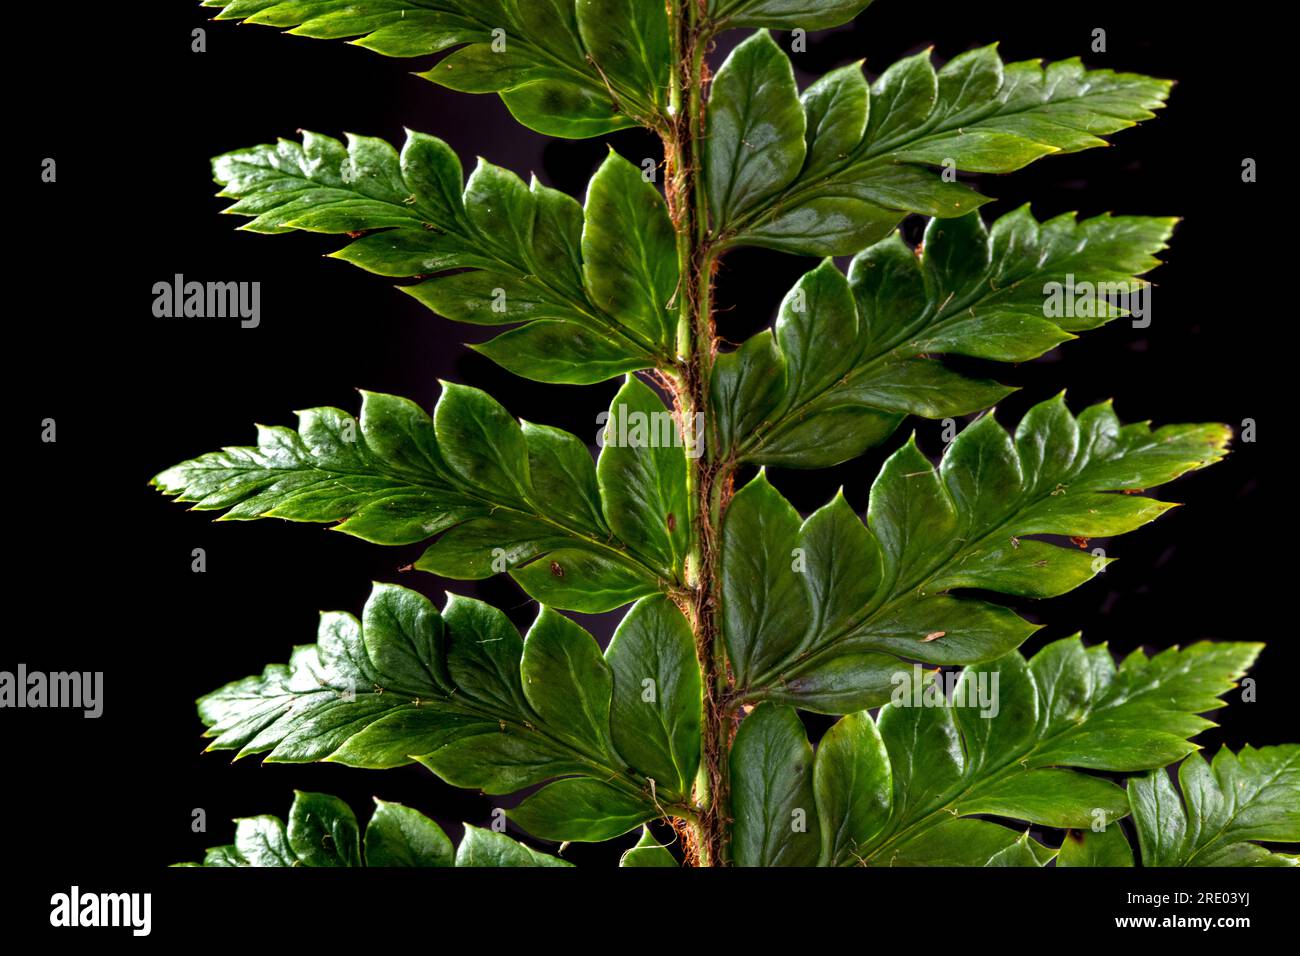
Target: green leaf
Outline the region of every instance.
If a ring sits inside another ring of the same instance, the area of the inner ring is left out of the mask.
[[[565,137],[597,136],[636,123],[654,123],[668,83],[668,36],[664,9],[632,0],[537,0],[377,0],[359,6],[354,0],[204,0],[204,6],[222,8],[215,18],[290,28],[292,34],[329,39],[359,38],[354,43],[388,56],[413,57],[457,49],[422,76],[437,83],[464,92],[498,92],[518,121],[543,134]]]
[[[511,688],[509,673],[490,675],[487,659],[477,669],[468,655],[476,650],[481,635],[485,649],[500,642],[508,648],[503,657],[519,656],[519,637],[499,612],[468,599],[455,598],[460,634],[456,641],[458,670],[469,686],[462,693],[450,670],[451,643],[447,621],[424,596],[392,585],[375,585],[361,622],[343,612],[322,614],[317,644],[296,648],[288,666],[270,665],[262,674],[229,684],[199,700],[199,713],[212,740],[209,750],[237,750],[237,757],[266,752],[271,762],[306,762],[331,758],[351,765],[381,768],[409,763],[413,755],[430,752],[447,741],[492,728],[501,732],[497,711],[509,714],[519,722],[522,692]]]
[[[850,255],[883,238],[910,212],[948,219],[972,212],[989,199],[940,173],[949,170],[983,173],[1009,173],[1047,154],[1073,152],[1105,144],[1103,137],[1151,118],[1169,93],[1170,81],[1108,70],[1086,70],[1076,58],[1043,67],[1036,61],[1003,64],[992,46],[960,54],[935,73],[928,51],[898,62],[883,73],[871,89],[869,108],[862,114],[846,106],[846,116],[870,118],[859,140],[847,144],[848,118],[831,146],[810,149],[802,169],[786,185],[745,209],[716,218],[712,232],[724,246],[755,245],[806,255]],[[825,107],[822,95],[805,95],[806,127],[819,128]]]
[[[529,493],[527,446],[519,423],[496,401],[479,389],[442,382],[443,394],[436,407],[433,418],[438,446],[448,466],[464,484],[477,488],[491,499],[510,503],[523,504]]]
[[[735,351],[719,353],[716,357],[711,377],[710,400],[718,440],[722,450],[730,449],[759,428],[780,402],[785,390],[785,364],[770,332],[766,330],[748,339]]]
[[[799,514],[761,474],[734,497],[727,510],[722,544],[722,626],[730,663],[742,685],[749,674],[762,674],[795,652],[809,617],[809,599],[807,590],[794,568],[800,525]]]
[[[438,825],[417,811],[399,804],[375,798],[375,809],[365,831],[365,857],[367,867],[451,867],[455,861],[455,849],[450,840]]]
[[[552,783],[526,799],[517,807],[507,812],[507,816],[534,836],[557,841],[598,842],[612,839],[661,814],[652,800],[631,795],[596,780],[569,778]]]
[[[728,223],[788,186],[798,174],[805,157],[805,121],[790,63],[766,31],[760,31],[737,47],[727,59],[711,85],[704,152],[707,192],[715,221]]]
[[[646,554],[661,567],[675,569],[667,578],[679,580],[688,548],[690,520],[686,475],[688,441],[675,418],[655,392],[630,374],[599,422],[603,425],[600,437],[602,448],[596,468],[606,521],[614,533],[636,552]]]
[[[769,332],[760,333],[731,355],[720,357],[723,449],[738,460],[791,467],[824,467],[854,457],[889,435],[905,413],[940,419],[973,413],[999,400],[1011,390],[991,381],[964,377],[929,356],[947,354],[1018,363],[1041,355],[1082,332],[1128,314],[1126,297],[1144,295],[1148,284],[1137,277],[1155,267],[1176,220],[1166,218],[1102,216],[1080,222],[1068,214],[1038,224],[1024,206],[998,219],[987,231],[978,215],[929,222],[920,252],[915,252],[896,234],[857,255],[846,279],[829,260],[804,276],[784,301],[775,328],[775,349]]]
[[[288,665],[271,665],[260,676],[233,682],[198,701],[211,750],[236,750],[238,757],[264,752],[272,762],[332,761],[376,770],[419,761],[452,784],[500,794],[571,773],[591,776],[649,803],[650,783],[614,750],[609,730],[612,672],[589,633],[544,608],[523,642],[502,612],[472,599],[451,596],[443,615],[422,595],[394,586],[376,584],[361,621],[343,613],[323,614],[317,644],[297,648]]]
[[[888,755],[875,723],[866,711],[841,718],[822,738],[817,748],[814,765],[814,789],[821,832],[821,853],[818,866],[844,865],[851,862],[858,846],[864,844],[884,826],[889,817],[892,800],[891,772]]]
[[[599,753],[613,753],[613,744],[610,735],[610,712],[614,673],[602,657],[599,646],[588,632],[567,618],[544,607],[529,634],[522,651],[522,677],[524,694],[531,707],[559,734],[579,747]]]
[[[209,860],[220,866],[287,867],[299,865],[297,857],[289,843],[285,826],[279,819],[267,816],[236,820],[235,842],[233,846],[209,850],[205,865],[210,865]]]
[[[1130,811],[1124,791],[1111,782],[1079,771],[1136,772],[1173,763],[1196,748],[1187,740],[1213,724],[1199,715],[1222,705],[1217,696],[1229,690],[1259,654],[1260,644],[1201,643],[1148,658],[1138,650],[1116,667],[1104,645],[1086,649],[1077,637],[1050,643],[1028,662],[1016,651],[990,664],[968,667],[948,686],[920,668],[897,671],[893,700],[882,708],[871,733],[868,713],[846,716],[828,733],[817,753],[818,812],[830,812],[834,826],[823,825],[823,860],[840,865],[1042,865],[1054,852],[1021,838],[1018,831],[985,821],[957,819],[986,814],[1052,827],[1080,829],[1111,825]],[[1065,865],[1083,865],[1088,857],[1114,861],[1119,852],[1111,840],[1083,850],[1066,840]]]
[[[676,283],[676,255],[662,256],[667,211],[663,200],[625,160],[611,156],[593,181],[586,212],[569,196],[482,161],[464,185],[460,159],[442,140],[409,130],[400,154],[382,140],[349,135],[347,143],[305,132],[301,145],[287,140],[228,153],[213,159],[214,178],[223,187],[220,195],[237,201],[225,211],[252,218],[241,229],[272,235],[296,230],[351,235],[355,241],[332,255],[379,275],[423,279],[400,288],[437,313],[459,322],[517,327],[476,348],[516,374],[547,382],[589,384],[629,371],[669,364],[675,352],[675,329],[662,310]],[[629,228],[650,264],[644,276],[628,276],[625,256]],[[597,261],[584,263],[584,250],[613,232],[619,239],[596,246]],[[635,186],[612,200],[609,195],[615,184]],[[617,315],[596,303],[609,301]]]
[[[813,790],[813,754],[800,721],[793,708],[763,703],[741,722],[730,753],[732,810],[735,818],[732,830],[731,850],[733,862],[739,866],[815,866],[819,853],[817,808]]]
[[[604,655],[613,672],[612,729],[616,750],[654,782],[657,792],[682,801],[689,796],[699,764],[703,699],[700,669],[696,657],[694,636],[684,616],[667,597],[657,596],[641,599],[619,625]]]
[[[357,824],[350,808],[335,796],[297,792],[291,813],[288,831],[278,818],[265,816],[236,820],[235,845],[209,849],[202,865],[206,867],[296,867],[340,866],[355,867],[543,866],[572,866],[558,858],[537,852],[501,834],[465,825],[465,835],[457,851],[437,823],[415,810],[375,798],[376,809],[366,828],[364,862],[357,842]]]
[[[1002,606],[949,594],[952,589],[974,588],[1028,598],[1058,597],[1103,571],[1107,558],[1023,536],[1063,535],[1078,539],[1123,534],[1152,520],[1172,505],[1141,496],[1109,492],[1152,488],[1222,458],[1230,432],[1221,425],[1121,426],[1107,402],[1073,417],[1060,396],[1030,409],[1013,438],[988,414],[964,430],[947,448],[937,471],[912,440],[888,459],[872,487],[866,529],[839,498],[799,525],[797,514],[761,473],[736,495],[723,520],[722,625],[740,700],[775,700],[826,713],[847,713],[882,703],[901,659],[951,665],[995,660],[1019,645],[1036,628]]]
[[[862,71],[862,63],[857,63],[825,74],[799,97],[805,115],[806,137],[806,154],[805,169],[811,171],[830,167],[845,159],[857,145],[865,132],[868,119],[869,87]]]
[[[667,848],[658,843],[647,827],[643,827],[641,836],[636,845],[624,853],[620,860],[620,867],[678,867],[678,863]]]
[[[549,513],[561,515],[576,526],[607,530],[602,510],[596,474],[590,451],[585,442],[571,433],[555,428],[525,422],[521,423],[527,446],[528,469],[534,495],[538,500],[546,502]]]
[[[456,867],[569,867],[573,865],[551,855],[541,853],[502,834],[466,824],[464,836],[457,850]]]
[[[356,819],[349,807],[336,797],[324,794],[296,791],[288,822],[288,836],[289,844],[302,865],[321,867],[361,866],[360,834]]]
[[[1129,783],[1129,793],[1144,866],[1300,866],[1300,857],[1269,851],[1259,843],[1300,841],[1300,744],[1255,749],[1248,746],[1235,755],[1224,746],[1208,764],[1200,754],[1191,754],[1178,769],[1182,801],[1165,771],[1159,770]]]
[[[668,308],[680,285],[675,232],[665,202],[652,184],[645,180],[638,168],[612,151],[591,180],[586,203],[582,247],[584,277],[592,301],[623,325],[636,331],[644,341],[670,344],[675,336],[677,316]]]
[[[516,821],[537,835],[561,840],[605,840],[659,816],[679,814],[687,805],[698,756],[701,691],[691,635],[680,612],[663,598],[640,603],[628,616],[604,660],[592,635],[545,606],[523,641],[503,613],[479,601],[451,595],[442,615],[423,595],[391,585],[376,585],[360,622],[345,613],[323,614],[317,644],[296,648],[288,665],[270,665],[262,675],[231,683],[198,701],[211,750],[236,750],[238,757],[264,752],[270,762],[334,762],[378,770],[418,761],[453,785],[502,794],[561,777],[575,776],[543,789],[514,811]],[[327,852],[345,861],[357,840],[353,820],[350,843],[341,834],[342,805],[314,797],[292,816],[289,837],[296,854],[322,866]],[[661,697],[655,704],[632,703],[648,667]],[[378,817],[390,830],[414,827],[396,812]],[[378,832],[375,839],[394,841],[396,832]]]
[[[660,110],[666,106],[670,72],[674,66],[671,57],[667,5],[636,0],[577,0],[576,8],[579,31],[584,45],[606,79],[618,89],[633,91],[639,100]]]
[[[963,818],[944,820],[891,853],[888,859],[875,865],[923,867],[1042,867],[1055,856],[1055,851],[1030,838],[1027,831],[1021,833],[984,820]]]
[[[1132,850],[1120,825],[1111,825],[1098,830],[1084,830],[1068,833],[1060,848],[1057,863],[1057,867],[1132,867],[1134,863]]]
[[[596,486],[596,469],[583,442],[563,431],[519,423],[486,392],[446,383],[432,419],[411,401],[364,391],[360,421],[335,408],[300,411],[298,432],[282,427],[260,427],[258,447],[223,449],[170,468],[153,478],[153,485],[200,510],[226,510],[225,521],[272,517],[305,522],[338,522],[333,529],[379,544],[404,545],[442,535],[415,564],[416,568],[456,579],[480,579],[508,569],[530,595],[557,607],[587,611],[608,611],[679,579],[683,546],[676,552],[639,532],[637,546],[620,541],[605,522]],[[628,467],[646,470],[647,457],[666,467],[676,458],[684,497],[684,458],[678,449],[622,449]],[[671,493],[672,475],[661,475],[665,496]],[[661,566],[652,554],[665,555],[672,562]]]
[[[602,381],[645,367],[644,360],[631,355],[613,336],[587,329],[569,322],[545,319],[531,322],[503,333],[488,342],[468,346],[514,374],[537,381],[581,385]]]
[[[554,607],[588,613],[599,613],[617,608],[659,590],[665,578],[660,576],[652,582],[638,573],[630,573],[624,560],[584,547],[565,547],[549,552],[546,557],[511,572],[511,576],[529,595]]]
[[[708,16],[719,28],[738,27],[765,27],[783,30],[801,28],[807,30],[826,29],[849,22],[868,6],[873,0],[708,0]]]

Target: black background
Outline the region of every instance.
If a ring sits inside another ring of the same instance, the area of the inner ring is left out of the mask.
[[[446,786],[418,767],[377,773],[331,765],[275,766],[203,753],[193,699],[313,640],[317,609],[360,610],[372,580],[397,582],[439,599],[445,587],[494,602],[525,627],[537,609],[506,577],[472,584],[399,571],[421,548],[385,549],[316,527],[271,521],[219,524],[167,501],[146,486],[154,472],[205,450],[253,441],[253,423],[292,424],[292,410],[324,404],[356,409],[356,387],[398,393],[431,408],[441,377],[485,388],[515,413],[595,439],[596,418],[618,386],[557,387],[519,380],[461,346],[490,332],[437,319],[383,280],[321,256],[341,245],[335,237],[240,234],[213,195],[207,157],[307,129],[338,136],[346,130],[400,141],[403,125],[444,137],[471,169],[476,155],[579,196],[609,144],[634,161],[659,156],[656,141],[637,130],[584,141],[550,141],[517,125],[496,97],[450,93],[410,74],[432,60],[391,60],[345,44],[285,36],[266,28],[213,22],[195,3],[171,2],[124,17],[109,8],[61,4],[58,48],[22,67],[11,139],[12,184],[27,207],[7,255],[11,288],[36,292],[27,306],[10,300],[8,366],[22,377],[10,426],[10,632],[0,668],[105,671],[105,715],[96,721],[58,710],[3,712],[7,856],[44,872],[56,888],[114,865],[145,873],[231,839],[230,817],[286,811],[294,788],[339,793],[365,816],[371,794],[423,809],[457,834],[459,820],[484,825],[494,801]],[[1151,328],[1116,322],[1028,365],[998,368],[996,378],[1024,387],[998,410],[1004,424],[1064,387],[1073,409],[1113,396],[1122,420],[1259,422],[1258,444],[1236,442],[1229,460],[1163,491],[1188,505],[1106,547],[1119,560],[1097,580],[1064,597],[1022,610],[1046,626],[1023,649],[1079,631],[1121,653],[1209,639],[1270,641],[1256,669],[1258,702],[1234,704],[1199,741],[1209,750],[1296,740],[1294,701],[1288,699],[1296,635],[1277,595],[1290,544],[1278,500],[1265,504],[1262,449],[1281,447],[1286,425],[1270,382],[1294,308],[1273,277],[1289,275],[1268,227],[1278,211],[1263,135],[1287,95],[1261,64],[1278,27],[1221,10],[1210,25],[1182,5],[1128,2],[955,4],[880,0],[851,27],[809,36],[808,51],[793,57],[802,86],[824,71],[865,56],[868,75],[931,44],[939,61],[996,39],[1005,60],[1082,56],[1086,64],[1177,79],[1169,107],[1154,121],[1111,137],[1113,147],[1043,160],[1012,176],[968,178],[996,200],[986,218],[1030,201],[1039,219],[1070,210],[1184,216],[1155,279]],[[735,342],[771,322],[780,297],[814,261],[749,249],[729,255],[719,279],[720,333]],[[151,286],[177,273],[189,279],[262,282],[262,325],[243,330],[235,320],[154,319]],[[910,424],[883,447],[834,470],[772,473],[774,482],[805,512],[842,486],[860,511],[880,461],[905,439]],[[622,846],[569,848],[570,860],[612,863]],[[924,450],[942,450],[937,422],[915,422]],[[1241,182],[1242,158],[1259,159],[1263,183]],[[618,615],[580,619],[604,639]],[[39,183],[39,161],[57,159],[58,183]],[[39,422],[57,419],[58,443],[40,443]],[[208,572],[191,573],[191,549],[206,549]],[[191,29],[206,28],[207,52],[191,53]],[[1107,30],[1107,52],[1091,53],[1092,30]],[[191,832],[193,809],[206,810],[208,833]],[[720,43],[715,66],[741,33]]]

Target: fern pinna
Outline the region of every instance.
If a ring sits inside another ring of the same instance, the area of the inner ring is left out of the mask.
[[[518,828],[543,841],[607,841],[641,829],[623,865],[677,865],[647,825],[669,821],[689,865],[1132,865],[1135,854],[1117,821],[1129,816],[1146,865],[1295,864],[1260,844],[1300,840],[1300,747],[1226,750],[1206,764],[1191,741],[1260,650],[1250,643],[1196,644],[1116,661],[1103,643],[1059,639],[1027,657],[1017,648],[1037,629],[995,597],[1050,599],[1088,582],[1108,559],[1063,543],[1132,532],[1172,506],[1145,492],[1223,457],[1231,434],[1222,425],[1123,425],[1109,403],[1073,410],[1060,395],[1037,404],[1013,427],[990,409],[1012,390],[964,371],[950,356],[1009,363],[1028,361],[1120,316],[1171,236],[1174,219],[1139,216],[1038,218],[1026,207],[986,221],[983,196],[951,173],[1009,173],[1043,157],[1095,147],[1163,105],[1169,82],[1067,62],[1004,62],[991,45],[936,63],[928,51],[895,63],[869,83],[860,63],[832,71],[802,91],[772,30],[829,28],[851,21],[871,0],[207,0],[218,17],[356,43],[397,58],[447,52],[423,77],[458,91],[498,93],[518,122],[547,135],[584,138],[641,125],[664,142],[664,185],[612,150],[582,201],[482,160],[467,177],[454,150],[433,135],[411,130],[403,143],[311,133],[218,156],[213,174],[248,232],[346,234],[335,257],[387,278],[441,317],[507,329],[475,348],[513,373],[544,383],[586,385],[621,377],[596,461],[583,438],[519,418],[482,390],[447,382],[432,414],[401,397],[364,392],[359,411],[317,407],[298,414],[297,427],[261,427],[255,445],[208,453],[157,475],[160,491],[228,518],[320,522],[379,545],[428,544],[415,568],[458,580],[508,573],[540,608],[524,636],[495,607],[453,594],[441,607],[409,589],[378,583],[361,616],[323,614],[316,643],[199,701],[211,747],[283,762],[331,761],[374,769],[418,762],[451,784],[498,795],[544,784],[508,814]],[[468,826],[458,848],[423,814],[380,800],[363,836],[352,811],[333,796],[298,793],[286,825],[271,816],[240,821],[234,845],[209,851],[205,866],[565,865],[503,834]],[[805,518],[768,481],[764,468],[827,468],[882,444],[912,415],[937,419],[978,414],[933,464],[911,439],[885,461],[861,517],[839,495]],[[714,329],[713,274],[726,252],[747,245],[818,259],[783,300],[772,328],[724,348]],[[631,606],[607,649],[560,611],[601,612]],[[1105,289],[1082,308],[1050,309],[1049,288]],[[713,74],[708,56],[725,31],[751,31]],[[814,749],[797,711],[839,716]],[[911,215],[929,217],[919,249],[903,241],[898,226]],[[1181,797],[1164,769],[1180,762]]]

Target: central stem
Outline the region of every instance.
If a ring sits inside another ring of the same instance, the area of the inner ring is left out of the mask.
[[[729,773],[730,721],[721,703],[729,682],[725,651],[719,630],[718,556],[725,480],[716,451],[714,419],[709,400],[711,374],[716,345],[712,311],[712,280],[715,258],[708,241],[708,203],[701,177],[701,149],[704,121],[704,90],[708,82],[706,54],[711,39],[704,28],[706,0],[667,0],[672,29],[674,69],[670,91],[670,123],[663,132],[666,169],[666,197],[676,230],[680,280],[677,294],[679,371],[672,380],[676,408],[683,428],[696,428],[694,448],[703,448],[698,457],[688,458],[688,482],[692,505],[692,545],[687,568],[688,595],[683,608],[693,628],[704,689],[701,765],[694,793],[699,812],[688,850],[688,862],[709,867],[728,863],[728,827],[730,822]]]

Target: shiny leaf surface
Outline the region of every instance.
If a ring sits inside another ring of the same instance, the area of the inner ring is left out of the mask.
[[[1108,402],[1072,416],[1060,395],[1029,410],[1012,437],[990,414],[965,429],[948,446],[937,470],[911,441],[888,459],[872,487],[865,527],[840,494],[804,522],[762,473],[737,493],[724,518],[722,623],[739,699],[778,701],[825,713],[846,713],[878,705],[890,697],[890,681],[904,659],[951,666],[995,660],[1021,644],[1036,628],[1002,606],[949,593],[968,588],[1043,599],[1070,591],[1103,571],[1109,558],[1027,536],[1063,535],[1078,539],[1118,535],[1145,525],[1173,505],[1125,492],[1152,488],[1221,459],[1230,432],[1222,425],[1121,426]]]
[[[666,597],[656,596],[640,600],[619,625],[604,655],[615,676],[612,706],[614,744],[622,755],[655,782],[656,791],[683,798],[690,794],[700,757],[700,730],[703,701],[701,675],[696,657],[694,637],[684,616]]]
[[[414,567],[456,579],[479,579],[508,570],[531,596],[557,607],[592,612],[610,610],[679,579],[682,550],[674,551],[658,513],[652,519],[658,536],[642,532],[646,515],[615,513],[645,548],[618,540],[605,521],[597,487],[597,472],[585,445],[569,432],[519,423],[484,391],[447,383],[431,419],[412,401],[365,391],[359,420],[335,408],[300,411],[298,429],[260,427],[257,447],[225,448],[170,468],[153,478],[154,486],[199,510],[225,510],[224,521],[272,517],[303,522],[338,522],[334,529],[385,546],[409,544],[441,535]],[[645,474],[664,495],[684,494],[684,463],[681,448],[636,446],[616,449],[627,470]]]
[[[783,30],[801,28],[807,30],[825,29],[847,23],[869,6],[872,0],[708,0],[708,15],[720,28],[733,27],[767,27]]]
[[[235,750],[237,758],[260,753],[270,762],[336,762],[375,770],[419,762],[453,785],[502,794],[564,776],[526,800],[510,815],[533,834],[558,840],[606,840],[686,804],[699,758],[700,683],[688,630],[680,612],[664,598],[642,601],[627,617],[605,656],[588,631],[544,606],[523,641],[503,613],[477,600],[451,596],[442,614],[423,596],[395,585],[376,585],[360,621],[345,613],[322,614],[317,644],[296,648],[288,665],[270,665],[262,674],[229,684],[198,701],[211,750]]]
[[[1116,824],[1097,830],[1091,829],[1068,833],[1057,857],[1057,867],[1133,867],[1134,861],[1132,849],[1121,827]]]
[[[738,866],[809,866],[817,864],[819,833],[816,805],[813,792],[813,754],[798,716],[793,708],[765,703],[756,708],[740,725],[730,755],[733,824],[731,848],[733,861]]]
[[[1047,154],[1073,152],[1105,144],[1103,137],[1151,118],[1167,96],[1171,82],[1112,70],[1087,70],[1077,58],[1042,67],[1036,60],[1004,64],[992,46],[961,53],[936,72],[927,51],[894,64],[872,86],[869,99],[846,98],[834,123],[824,124],[824,96],[805,96],[805,125],[813,136],[801,170],[782,187],[744,208],[723,208],[713,224],[713,233],[723,245],[757,245],[805,255],[850,255],[883,238],[910,212],[945,218],[969,214],[989,199],[940,173],[951,170],[981,173],[1010,173]],[[857,140],[846,139],[851,129],[864,130]]]
[[[774,331],[760,333],[735,352],[720,356],[714,401],[723,448],[737,460],[790,467],[824,467],[852,458],[887,437],[906,414],[945,419],[988,408],[1011,391],[995,382],[961,375],[931,356],[958,355],[1002,362],[1022,362],[1041,355],[1083,332],[1130,313],[1126,303],[1142,303],[1148,285],[1136,277],[1157,266],[1175,219],[1102,216],[1080,222],[1068,214],[1039,224],[1024,206],[985,227],[978,214],[928,223],[921,252],[910,249],[897,234],[857,255],[846,278],[829,260],[804,276],[783,302]]]
[[[722,66],[711,88],[704,156],[708,191],[715,221],[729,222],[789,185],[798,174],[805,157],[805,123],[790,62],[764,30],[738,46]]]
[[[545,134],[564,137],[595,136],[637,123],[654,124],[665,99],[669,68],[667,21],[664,5],[631,0],[454,0],[315,0],[204,0],[204,6],[220,8],[215,18],[285,28],[292,34],[325,39],[344,39],[387,56],[414,57],[454,50],[421,76],[452,89],[477,93],[496,92],[520,123]]]
[[[641,836],[636,845],[624,853],[620,860],[620,867],[655,867],[660,868],[675,867],[679,865],[669,850],[657,842],[647,827],[643,828]]]
[[[357,839],[357,821],[350,808],[338,798],[325,794],[297,792],[290,812],[288,827],[275,816],[263,816],[236,820],[235,844],[209,849],[203,862],[181,866],[226,867],[296,867],[344,866],[351,867],[550,866],[571,866],[566,861],[540,853],[501,834],[468,826],[458,852],[441,828],[432,820],[412,808],[376,799],[374,812],[366,828],[364,860]],[[336,842],[337,836],[346,840],[346,847]]]
[[[355,241],[332,255],[375,274],[424,280],[399,287],[438,314],[459,322],[517,327],[475,348],[518,375],[546,382],[589,384],[632,370],[668,364],[674,352],[675,326],[664,310],[678,283],[673,233],[663,199],[629,162],[611,153],[592,181],[585,210],[567,195],[481,160],[466,183],[459,159],[446,143],[432,136],[410,131],[400,153],[383,140],[350,135],[345,143],[308,131],[300,144],[285,140],[225,154],[213,160],[214,179],[223,187],[220,196],[236,200],[225,212],[252,218],[241,229],[270,235],[298,230],[351,236]]]
[[[1056,853],[999,824],[966,818],[973,814],[987,814],[1049,827],[1085,829],[1103,825],[1125,842],[1115,821],[1130,813],[1126,791],[1108,780],[1079,771],[1132,772],[1171,764],[1196,749],[1188,739],[1214,724],[1199,715],[1222,705],[1217,696],[1230,690],[1259,653],[1260,644],[1202,643],[1148,657],[1138,650],[1116,666],[1105,646],[1085,647],[1077,637],[1051,643],[1027,662],[1017,651],[989,664],[968,667],[948,686],[919,666],[898,672],[892,698],[873,723],[868,713],[851,714],[837,723],[818,746],[814,770],[817,804],[822,817],[822,863],[832,865],[1041,865]],[[1086,849],[1075,836],[1065,838],[1064,865],[1123,865],[1116,838],[1088,832]]]
[[[1190,755],[1178,769],[1181,799],[1165,770],[1159,770],[1129,783],[1129,793],[1144,866],[1224,867],[1229,866],[1300,866],[1300,856],[1273,852],[1258,844],[1274,842],[1300,843],[1300,744],[1258,748],[1246,747],[1236,754],[1223,747],[1209,763],[1199,754]]]
[[[606,839],[661,814],[674,793],[671,784],[659,791],[615,750],[609,724],[615,677],[591,635],[577,625],[544,607],[524,641],[501,612],[475,600],[451,596],[442,615],[424,596],[396,586],[376,585],[361,621],[341,612],[322,615],[317,644],[297,648],[288,665],[271,665],[260,675],[232,683],[201,699],[198,706],[212,750],[236,750],[238,757],[264,752],[272,762],[329,761],[378,770],[418,761],[454,785],[502,794],[561,776],[591,778],[564,780],[540,792],[517,810],[521,822],[558,839]],[[561,795],[569,810],[581,803],[588,811],[552,824],[545,810]]]
[[[653,390],[633,376],[628,376],[602,420],[602,449],[595,469],[606,521],[615,535],[638,553],[649,554],[657,567],[681,569],[688,549],[689,507],[687,497],[687,444],[672,413]]]

